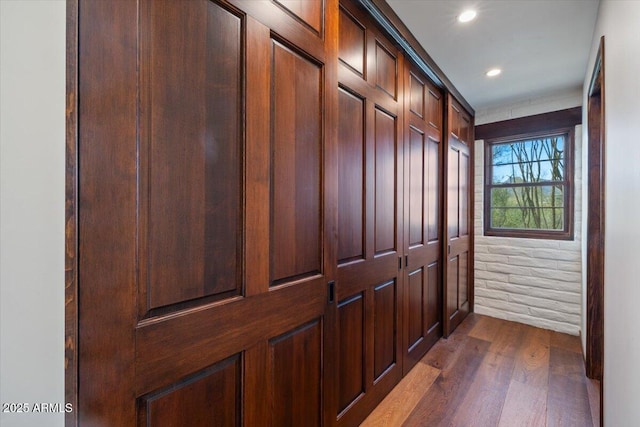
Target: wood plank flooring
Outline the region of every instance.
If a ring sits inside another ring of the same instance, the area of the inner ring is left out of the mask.
[[[599,383],[586,378],[579,337],[577,337],[471,313],[448,339],[439,341],[371,414],[361,426],[454,426],[467,427],[558,426],[599,427]]]

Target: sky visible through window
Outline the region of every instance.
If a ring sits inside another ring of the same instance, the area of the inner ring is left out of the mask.
[[[490,189],[486,197],[490,197],[490,216],[492,228],[532,230],[564,230],[564,204],[566,187],[565,176],[565,135],[554,135],[546,137],[535,138],[492,144],[490,150],[491,161],[490,172]]]

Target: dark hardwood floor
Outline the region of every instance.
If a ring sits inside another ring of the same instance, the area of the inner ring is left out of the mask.
[[[362,426],[505,426],[569,426],[584,427],[599,426],[599,383],[586,378],[580,342],[578,337],[471,313],[447,340],[441,339],[397,386],[364,422]]]

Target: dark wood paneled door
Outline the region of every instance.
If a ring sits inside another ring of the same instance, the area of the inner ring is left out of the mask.
[[[442,335],[442,275],[441,254],[442,248],[441,225],[442,146],[443,98],[440,91],[424,77],[417,67],[407,62],[404,79],[405,123],[404,169],[405,173],[404,196],[404,280],[405,288],[403,304],[402,346],[403,350],[403,371],[405,375]]]
[[[341,426],[353,426],[359,424],[401,378],[401,323],[400,313],[402,297],[402,216],[403,156],[401,86],[403,65],[402,56],[352,3],[343,3],[340,10],[339,87],[338,182],[338,237],[336,294],[337,298],[337,393],[333,416]]]
[[[336,133],[337,91],[337,2],[332,0],[283,1],[163,0],[117,1],[79,0],[79,134],[79,207],[78,424],[84,426],[270,426],[332,424],[336,415],[324,416],[323,408],[333,389],[331,346],[336,308],[330,302],[327,284],[335,278]],[[388,112],[375,112],[381,139],[381,178],[393,180],[393,171],[395,120]],[[375,285],[375,305],[386,308],[397,292],[393,273],[388,282]],[[380,188],[382,221],[394,221],[394,186]],[[396,233],[385,228],[376,239],[380,252],[397,249]],[[389,367],[394,356],[380,350],[376,365],[378,378]],[[375,334],[392,340],[393,319],[384,319]]]
[[[471,310],[473,262],[472,257],[472,195],[472,166],[471,147],[473,135],[471,118],[449,94],[448,111],[448,142],[446,159],[447,165],[447,210],[447,230],[445,303],[446,307],[445,324],[445,331],[446,335],[450,334],[461,322]]]

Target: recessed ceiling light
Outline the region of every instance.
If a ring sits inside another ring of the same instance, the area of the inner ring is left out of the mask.
[[[466,10],[458,16],[458,21],[462,23],[465,23],[473,20],[476,16],[476,12],[473,10]]]
[[[492,70],[487,71],[486,76],[490,77],[494,77],[502,73],[501,69],[497,68],[490,69]]]

